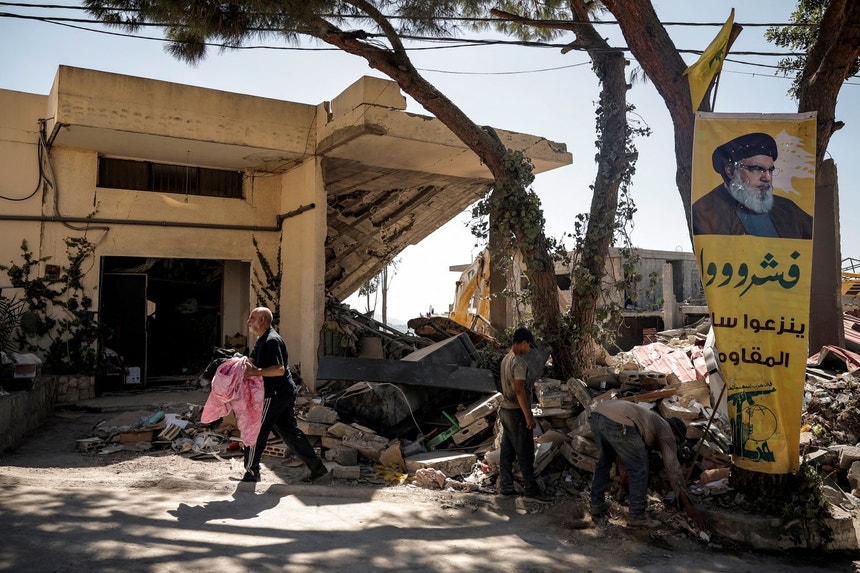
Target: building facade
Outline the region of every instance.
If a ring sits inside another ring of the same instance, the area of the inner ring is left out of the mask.
[[[96,302],[99,322],[109,330],[108,345],[144,384],[192,376],[231,336],[248,334],[244,320],[263,295],[280,310],[279,330],[289,346],[291,365],[299,367],[304,382],[313,389],[326,291],[344,299],[411,243],[416,243],[459,213],[491,187],[491,176],[481,162],[436,119],[405,113],[406,101],[394,82],[364,76],[334,99],[313,105],[263,98],[71,67],[60,67],[49,95],[0,91],[0,264],[20,263],[22,241],[40,262],[35,272],[48,276],[67,264],[67,239],[79,238],[92,245],[92,262],[82,279],[87,294]],[[534,136],[498,131],[510,149],[526,149],[538,172],[569,164],[572,159],[563,146]],[[3,297],[16,296],[7,277],[0,274]]]

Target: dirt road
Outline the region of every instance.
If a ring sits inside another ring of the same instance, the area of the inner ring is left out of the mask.
[[[119,452],[111,455],[81,454],[73,448],[106,414],[61,411],[16,451],[0,456],[0,510],[3,532],[0,556],[1,571],[54,572],[116,571],[162,573],[221,572],[409,571],[413,572],[488,571],[630,571],[741,572],[860,571],[860,563],[847,556],[762,555],[730,549],[716,540],[707,545],[668,525],[654,536],[626,530],[623,518],[592,524],[582,513],[581,499],[573,495],[534,513],[518,508],[516,499],[485,495],[427,490],[410,486],[362,485],[340,480],[321,485],[303,485],[297,481],[304,471],[274,458],[264,458],[263,482],[254,485],[233,481],[242,473],[228,460],[195,460],[169,452]]]

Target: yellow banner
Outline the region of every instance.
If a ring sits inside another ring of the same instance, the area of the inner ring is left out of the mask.
[[[692,168],[692,218],[695,249],[714,331],[721,372],[725,380],[733,446],[733,463],[740,468],[771,474],[794,473],[799,467],[800,422],[808,349],[810,280],[812,257],[812,215],[814,206],[816,121],[814,113],[785,115],[697,113]]]
[[[684,74],[687,76],[691,94],[692,110],[698,109],[714,77],[720,70],[728,49],[728,43],[733,25],[734,15],[734,9],[732,9],[730,16],[715,38],[703,52],[699,59],[685,70]]]

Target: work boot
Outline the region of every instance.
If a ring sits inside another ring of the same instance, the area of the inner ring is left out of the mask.
[[[246,471],[241,480],[243,482],[261,482],[261,476],[259,470],[257,471]]]
[[[655,529],[661,527],[662,523],[659,521],[648,518],[644,516],[642,517],[628,517],[627,522],[627,528],[646,529]]]
[[[551,497],[544,493],[539,491],[534,492],[525,492],[521,499],[527,502],[546,503],[550,503],[554,500]]]
[[[610,504],[605,501],[598,504],[590,506],[590,513],[593,518],[599,518],[604,516],[607,514],[610,507]]]
[[[310,474],[301,480],[302,482],[309,483],[313,483],[318,481],[329,474],[328,470],[322,463],[320,465],[313,469]]]

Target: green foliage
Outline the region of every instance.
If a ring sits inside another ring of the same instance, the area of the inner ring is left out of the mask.
[[[824,544],[833,540],[833,531],[823,519],[830,516],[829,503],[823,493],[823,479],[814,466],[806,463],[801,465],[797,473],[788,477],[789,484],[785,490],[787,494],[781,505],[780,512],[783,522],[787,525],[791,539],[797,543],[804,539],[811,546],[816,544],[808,542],[819,538]]]
[[[372,309],[370,302],[370,295],[377,293],[381,289],[387,290],[390,286],[390,277],[393,277],[397,272],[401,259],[397,258],[389,261],[377,275],[367,281],[359,288],[358,292],[359,296],[365,297],[366,301],[366,312],[374,311],[376,306],[375,301]]]
[[[530,187],[534,179],[532,161],[520,151],[507,150],[504,160],[504,169],[513,176],[513,182],[504,184],[497,183],[495,190],[473,205],[470,227],[473,236],[486,243],[489,238],[490,226],[491,222],[501,237],[505,237],[510,247],[516,246],[523,251],[529,251],[543,247],[541,241],[545,225],[545,221],[539,197]],[[515,238],[514,229],[523,229],[523,236]],[[551,252],[559,247],[557,242],[550,241]]]
[[[274,268],[261,251],[256,238],[252,236],[252,242],[256,252],[259,268],[253,268],[254,281],[252,287],[256,296],[256,305],[268,307],[273,313],[273,326],[277,329],[279,324],[280,310],[280,295],[283,272],[281,258],[281,244],[278,245],[276,264]]]
[[[22,313],[19,327],[15,334],[14,343],[21,351],[43,354],[45,372],[55,374],[95,374],[100,363],[101,353],[98,343],[101,330],[97,321],[92,298],[86,294],[83,283],[87,264],[93,257],[95,246],[83,237],[65,239],[68,264],[58,276],[39,276],[39,266],[51,257],[36,258],[30,250],[26,241],[22,241],[21,247],[23,264],[0,265],[0,270],[6,271],[13,287],[20,289],[24,293],[21,301],[26,307],[26,312]]]
[[[769,27],[765,34],[767,40],[781,47],[790,49],[802,55],[787,57],[780,60],[777,65],[783,76],[788,77],[794,75],[794,80],[787,93],[793,98],[798,99],[803,71],[806,66],[807,60],[806,54],[815,43],[821,30],[820,25],[829,0],[798,0],[797,7],[791,14],[790,21],[797,25],[782,27]],[[860,58],[858,58],[849,72],[849,77],[857,74],[860,69]]]
[[[596,109],[596,147],[603,151],[594,157],[598,165],[598,178],[618,178],[618,200],[616,211],[602,213],[603,220],[594,220],[595,213],[577,215],[571,236],[574,240],[575,262],[572,273],[573,289],[578,296],[586,299],[591,298],[597,303],[593,325],[578,325],[590,329],[588,333],[576,332],[577,337],[589,336],[601,345],[613,345],[618,329],[622,326],[624,305],[613,298],[612,293],[635,293],[642,278],[638,270],[639,258],[630,238],[636,206],[629,191],[638,155],[633,138],[650,136],[650,128],[633,121],[627,121],[624,140],[604,142],[608,112],[602,105]],[[621,257],[620,276],[606,275],[605,253],[601,251],[602,239],[607,237],[611,246],[617,246]],[[621,173],[609,172],[610,160],[619,157],[627,158]],[[627,105],[628,117],[635,112],[635,106]],[[590,259],[594,264],[587,266],[579,263]],[[595,184],[590,188],[595,191]],[[593,269],[600,269],[598,274]]]
[[[830,505],[824,494],[824,482],[816,467],[809,463],[802,463],[796,474],[769,474],[734,468],[732,475],[731,485],[739,495],[735,498],[745,510],[751,513],[779,517],[783,527],[793,542],[805,545],[810,548],[819,547],[833,540],[833,532],[826,520],[830,515]]]
[[[572,21],[568,2],[561,0],[545,0],[541,2],[523,2],[519,0],[495,0],[485,1],[478,0],[470,2],[463,2],[463,16],[477,18],[487,18],[489,9],[495,9],[516,15],[527,20],[556,21],[566,23]],[[570,32],[562,27],[540,27],[515,21],[499,19],[494,21],[490,19],[471,22],[472,29],[479,31],[491,28],[526,41],[547,41],[570,35]]]
[[[382,278],[381,272],[367,281],[359,288],[358,295],[366,298],[366,312],[370,312],[372,310],[370,303],[370,295],[376,293],[379,289]],[[375,310],[375,303],[374,308]]]
[[[198,63],[204,59],[208,48],[215,45],[231,48],[268,37],[275,36],[295,44],[301,36],[309,36],[324,40],[331,35],[346,36],[383,45],[386,36],[391,44],[398,42],[391,34],[451,35],[455,25],[445,18],[460,17],[460,2],[445,0],[411,0],[368,2],[329,0],[248,0],[229,2],[217,2],[210,0],[190,0],[183,2],[172,0],[84,0],[84,5],[89,13],[103,22],[133,32],[148,24],[164,26],[166,38],[170,41],[165,50],[174,57],[189,63]]]
[[[829,433],[825,427],[820,424],[815,424],[812,428],[812,432],[818,440],[829,441],[830,438]]]
[[[0,294],[0,351],[13,351],[11,344],[13,334],[20,324],[21,318],[25,310],[24,301],[14,297],[10,299]]]

